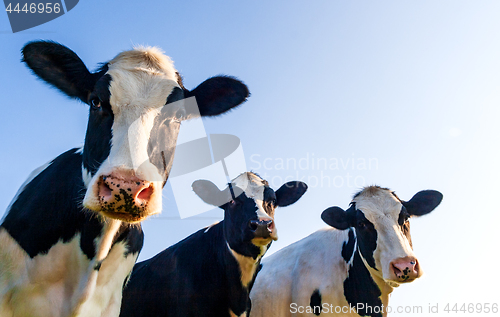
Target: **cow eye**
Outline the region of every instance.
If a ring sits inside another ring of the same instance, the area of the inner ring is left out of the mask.
[[[411,215],[406,212],[401,212],[403,213],[400,213],[398,220],[399,225],[403,225],[405,223],[409,222],[409,220],[411,216]]]
[[[99,98],[95,97],[91,99],[90,103],[91,107],[93,110],[97,110],[101,108],[101,100],[100,102]]]
[[[363,229],[367,226],[365,225],[364,221],[360,221],[361,222],[358,222],[357,226],[359,227],[357,228]]]
[[[174,121],[179,122],[183,121],[186,117],[186,112],[184,108],[177,110],[174,117]]]

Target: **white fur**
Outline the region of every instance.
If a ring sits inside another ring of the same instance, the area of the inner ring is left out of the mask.
[[[246,172],[241,174],[232,181],[233,184],[243,190],[248,198],[253,198],[258,208],[257,213],[258,218],[273,219],[272,215],[270,215],[264,210],[263,205],[264,193],[265,185],[264,180],[259,177],[253,173],[249,172]]]
[[[0,227],[0,243],[2,247],[0,251],[0,317],[24,317],[39,316],[43,317],[90,316],[118,316],[121,300],[122,287],[125,279],[131,271],[138,254],[130,254],[127,258],[123,257],[125,247],[123,243],[118,243],[110,248],[111,241],[116,233],[117,225],[110,223],[102,237],[96,239],[97,256],[90,262],[80,249],[80,234],[76,235],[72,240],[66,243],[59,242],[51,248],[47,254],[40,254],[31,259],[10,235],[4,229]],[[99,271],[93,270],[98,260],[102,258],[102,264]]]
[[[319,287],[322,297],[322,302],[343,306],[348,304],[343,294],[343,281],[347,275],[348,267],[341,255],[342,246],[343,242],[348,240],[348,231],[341,231],[331,228],[327,228],[318,231],[262,260],[263,266],[257,277],[250,296],[252,301],[251,317],[268,316],[278,317],[291,316],[290,307],[291,302],[304,307],[309,306],[311,294]]]
[[[92,179],[92,175],[82,164],[82,179],[86,189],[89,185]]]

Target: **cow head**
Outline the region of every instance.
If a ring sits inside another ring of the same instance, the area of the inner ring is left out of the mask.
[[[27,44],[22,50],[23,60],[36,75],[70,97],[78,99],[89,105],[89,120],[82,155],[82,176],[87,189],[83,201],[83,206],[105,216],[129,222],[138,222],[149,216],[160,212],[162,204],[162,189],[168,177],[172,162],[181,121],[197,116],[215,116],[223,113],[245,101],[249,94],[247,87],[242,82],[230,77],[214,77],[207,80],[191,91],[184,88],[180,76],[174,67],[172,61],[157,48],[141,47],[121,53],[92,73],[74,52],[64,46],[53,42],[38,41]],[[196,102],[187,103],[188,97],[195,97]]]
[[[193,191],[206,203],[219,207],[224,210],[224,232],[227,243],[232,250],[242,255],[255,257],[264,253],[267,249],[268,244],[273,240],[278,240],[277,231],[274,221],[275,208],[287,206],[296,202],[307,190],[307,185],[302,182],[289,182],[281,186],[276,192],[268,186],[268,182],[251,172],[246,172],[235,178],[225,190],[221,191],[212,182],[205,180],[198,180],[193,183]]]
[[[413,281],[422,275],[422,271],[412,248],[409,219],[413,216],[421,216],[429,213],[439,205],[442,199],[442,195],[439,191],[429,190],[421,191],[414,195],[410,201],[402,201],[391,190],[370,185],[354,196],[349,208],[345,211],[339,207],[331,207],[322,212],[322,219],[331,226],[340,230],[345,230],[349,228],[354,228],[357,244],[357,248],[365,264],[370,267],[373,272],[391,285],[396,286],[402,283]]]

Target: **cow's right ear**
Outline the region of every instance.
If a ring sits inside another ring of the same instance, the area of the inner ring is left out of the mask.
[[[324,222],[329,225],[337,229],[341,230],[345,230],[351,227],[351,215],[347,212],[341,208],[336,206],[334,207],[330,207],[323,211],[321,217]]]
[[[23,59],[22,60],[37,76],[58,89],[70,97],[79,99],[86,103],[97,79],[87,68],[80,58],[70,49],[57,43],[49,41],[33,41],[24,46],[22,50]]]
[[[195,180],[192,185],[193,190],[197,196],[198,196],[206,203],[214,206],[219,207],[225,204],[230,201],[226,191],[221,191],[215,184],[210,181],[206,180]]]

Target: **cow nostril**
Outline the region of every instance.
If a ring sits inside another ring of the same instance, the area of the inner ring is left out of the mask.
[[[99,195],[102,197],[107,197],[111,196],[112,192],[112,191],[108,184],[104,181],[105,179],[104,177],[103,180],[100,184],[99,189]]]
[[[267,228],[272,231],[273,227],[274,229],[274,224],[272,220],[270,220],[266,222]]]
[[[249,224],[249,226],[252,231],[256,231],[258,228],[258,222],[256,221],[250,221]]]
[[[392,263],[392,268],[395,274],[395,275],[399,277],[401,275],[402,271],[393,264],[395,263]]]
[[[149,200],[152,194],[153,190],[152,185],[141,190],[136,197],[139,199],[147,201]]]

